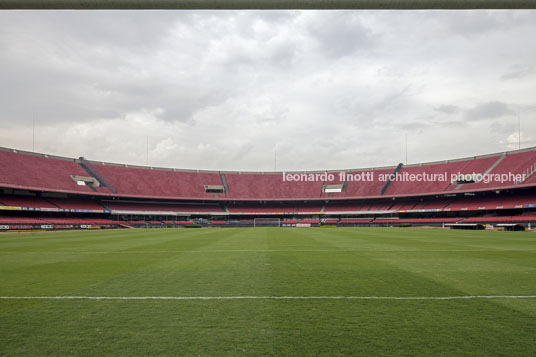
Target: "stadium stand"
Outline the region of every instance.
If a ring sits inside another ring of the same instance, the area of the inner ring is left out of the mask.
[[[525,184],[536,184],[536,172],[533,172],[527,179],[524,183]]]
[[[518,222],[533,223],[531,218],[536,212],[536,148],[440,162],[396,166],[381,168],[318,172],[296,172],[291,175],[333,174],[333,180],[295,181],[283,180],[283,173],[198,171],[129,166],[23,152],[0,148],[0,224],[21,227],[52,225],[63,228],[92,225],[114,227],[184,225],[246,226],[254,224],[252,217],[280,219],[283,224],[326,224],[349,225],[400,224],[439,225],[448,222]],[[450,175],[455,173],[468,174],[531,174],[524,182],[510,179],[503,182],[451,182]],[[396,171],[398,176],[414,174],[445,174],[447,179],[431,182],[407,182],[394,180],[389,186],[380,176],[388,176]],[[347,173],[348,177],[340,177],[339,172]]]
[[[417,210],[434,210],[446,208],[448,206],[452,203],[454,199],[452,198],[445,198],[443,199],[439,198],[434,200],[421,202],[418,203],[410,209]]]
[[[533,166],[536,162],[535,152],[532,150],[527,151],[507,153],[501,162],[488,173],[493,175],[497,174],[502,175],[514,174],[513,175],[523,174],[528,168]],[[495,180],[487,183],[481,182],[470,184],[465,184],[464,189],[473,189],[491,188],[505,186],[516,185],[515,181],[511,179],[508,179],[503,182],[498,182]]]
[[[24,154],[11,151],[0,150],[0,186],[5,187],[30,189],[40,191],[71,192],[77,192],[90,193],[93,191],[87,186],[79,186],[71,177],[72,175],[87,176],[87,172],[76,163],[74,159],[69,159],[53,157],[48,157],[44,155]]]
[[[100,210],[101,212],[105,208],[93,200],[85,198],[47,198],[48,201],[52,203],[56,206],[62,209],[88,210]]]
[[[245,214],[250,213],[252,214],[269,213],[319,213],[322,208],[320,204],[301,204],[301,205],[289,203],[273,204],[275,203],[252,204],[250,203],[246,204],[242,204],[232,203],[227,206],[230,213],[241,213]]]
[[[363,198],[380,196],[385,183],[379,176],[393,173],[396,167],[364,170],[349,170],[350,177],[373,174],[374,180],[348,180],[343,192],[328,194],[322,192],[323,185],[332,182],[322,181],[306,182],[284,181],[282,173],[251,173],[192,171],[141,167],[85,161],[95,168],[102,180],[108,182],[110,187],[91,187],[78,185],[70,176],[87,176],[91,175],[81,166],[81,160],[45,156],[41,154],[26,153],[0,148],[0,183],[1,187],[22,188],[40,191],[81,193],[97,195],[110,195],[126,197],[155,198],[237,200],[290,200],[336,198]],[[450,184],[450,175],[456,173],[484,173],[491,169],[490,174],[523,173],[536,164],[536,150],[533,148],[516,152],[435,163],[404,166],[398,171],[398,176],[426,173],[430,175],[447,173],[448,181],[439,181],[415,183],[395,180],[384,193],[386,197],[472,190],[486,188],[502,188],[520,184],[509,180],[504,182],[476,183],[468,183],[461,185]],[[228,191],[221,193],[206,192],[205,185],[228,187]],[[342,183],[337,172],[334,172],[334,183]],[[527,179],[527,183],[534,183],[536,179],[534,175]],[[222,176],[226,177],[226,185],[222,181]]]
[[[226,173],[226,177],[230,192],[225,195],[226,198],[231,199],[258,200],[286,200],[290,198],[295,199],[303,199],[320,198],[322,191],[323,181],[317,181],[309,182],[283,181],[283,173]]]
[[[359,197],[380,196],[381,190],[385,185],[386,181],[380,180],[380,175],[389,175],[393,173],[396,167],[391,167],[393,168],[369,170],[360,170],[350,171],[350,175],[353,177],[364,177],[365,180],[355,179],[348,182],[347,191],[340,194],[336,194],[336,197]],[[373,180],[369,181],[365,179],[370,172]]]
[[[459,198],[447,207],[449,211],[461,210],[469,210],[502,209],[506,209],[523,208],[527,205],[536,204],[536,195],[534,194],[512,195],[496,194],[493,196],[471,196]]]
[[[206,213],[211,212],[223,212],[222,207],[218,204],[205,204],[169,203],[135,202],[102,200],[102,204],[106,207],[111,210],[134,211],[141,211],[184,212],[202,212]]]
[[[0,204],[6,206],[20,207],[35,208],[59,208],[52,203],[46,200],[36,196],[22,196],[4,195],[0,195]]]
[[[415,206],[420,202],[416,200],[413,200],[409,201],[396,201],[390,208],[390,210],[401,211],[414,209],[416,207]]]
[[[488,172],[488,171],[497,161],[502,159],[502,155],[494,155],[486,157],[476,158],[466,161],[465,166],[458,172],[463,175],[472,174],[483,174]],[[461,186],[457,184],[451,184],[447,187],[446,191],[452,191],[461,188]]]
[[[46,221],[40,218],[36,217],[26,217],[8,216],[2,217],[4,216],[0,216],[0,224],[41,224],[46,223]]]
[[[409,180],[396,180],[392,182],[385,195],[389,195],[398,196],[403,195],[444,192],[450,184],[451,175],[459,173],[468,162],[462,161],[457,161],[455,162],[451,162],[435,164],[404,166],[399,172],[398,177],[404,178],[403,177],[411,175],[429,175],[432,179],[435,175],[435,179],[425,180],[417,183]],[[439,175],[445,176],[440,178]]]
[[[180,171],[176,171],[167,169],[156,169],[120,166],[109,164],[103,164],[91,163],[116,187],[118,194],[123,196],[180,198],[185,199],[192,198],[196,199],[209,198],[214,198],[214,194],[205,192],[205,185],[222,185],[221,179],[219,174],[214,172]]]
[[[333,202],[329,202],[326,206],[324,211],[327,212],[354,212],[361,211],[364,204],[362,203],[349,203]]]

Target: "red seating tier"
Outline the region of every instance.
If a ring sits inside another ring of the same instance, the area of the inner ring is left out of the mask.
[[[0,205],[19,207],[40,208],[57,208],[56,206],[42,198],[33,196],[18,196],[4,195],[0,195]]]
[[[22,154],[5,151],[0,150],[0,186],[23,188],[30,188],[38,190],[73,192],[91,192],[90,188],[86,186],[78,186],[69,175],[88,176],[87,172],[72,159],[68,160],[49,158],[27,154]]]
[[[232,204],[228,205],[229,212],[234,213],[250,213],[254,214],[265,213],[317,213],[321,211],[321,204],[304,204],[300,205],[284,204],[268,204]]]
[[[46,223],[45,221],[39,218],[33,217],[12,217],[8,216],[4,217],[0,216],[0,224],[42,224]]]
[[[91,162],[96,169],[118,191],[113,195],[146,198],[229,200],[286,200],[348,198],[363,198],[381,195],[381,191],[386,182],[380,179],[380,175],[389,175],[394,171],[394,167],[382,169],[354,170],[350,172],[352,177],[361,174],[373,174],[375,180],[348,180],[345,192],[325,194],[321,192],[324,184],[343,183],[337,172],[332,172],[335,180],[293,181],[283,180],[283,173],[222,173],[228,184],[229,192],[216,194],[205,192],[204,185],[223,185],[220,172],[179,171],[167,169],[141,168]],[[109,189],[100,187],[95,194],[88,186],[79,186],[71,179],[70,175],[90,176],[74,159],[51,158],[41,155],[0,150],[0,187],[17,188],[41,191],[64,192],[107,195],[112,194]],[[458,185],[450,185],[451,175],[458,173],[483,173],[498,163],[490,173],[495,174],[523,174],[536,166],[536,148],[524,151],[510,152],[486,157],[474,158],[455,161],[402,167],[398,174],[446,174],[444,180],[418,182],[398,181],[392,182],[384,196],[403,196],[449,192],[454,192]],[[513,179],[502,182],[463,184],[460,192],[476,190],[495,189],[517,185]],[[536,184],[536,174],[532,174],[523,184]],[[386,206],[369,206],[365,210],[384,210]],[[74,208],[83,208],[64,204]]]
[[[93,210],[99,210],[101,211],[105,209],[96,202],[90,199],[76,198],[46,198],[55,205],[60,208],[67,209]]]
[[[452,174],[457,174],[467,165],[467,161],[458,161],[454,162],[433,164],[427,164],[420,166],[412,166],[404,167],[398,172],[400,179],[393,181],[385,193],[391,195],[401,195],[425,193],[443,192],[449,187]],[[412,182],[410,175],[415,175],[418,179]],[[425,173],[428,177],[424,177]],[[436,175],[443,175],[443,177]]]
[[[136,202],[114,201],[110,201],[102,200],[103,204],[107,207],[112,210],[139,211],[151,211],[174,212],[202,212],[206,213],[211,212],[224,212],[219,204],[191,204],[183,203],[185,204],[171,203],[148,203]]]
[[[526,173],[526,170],[533,166],[536,162],[536,151],[532,150],[531,151],[507,153],[503,160],[489,173],[493,175],[498,174],[508,174],[510,173],[514,175]],[[512,185],[516,184],[514,180],[509,179],[504,182],[497,182],[496,180],[486,183],[483,181],[478,183],[468,184],[464,184],[462,190],[470,189],[468,190],[474,189],[489,188]]]
[[[141,197],[163,197],[186,198],[214,198],[214,194],[205,192],[204,185],[222,185],[219,173],[162,170],[158,169],[138,168],[111,165],[107,165],[92,163],[98,170],[103,175],[116,187],[118,193],[123,194]]]
[[[349,181],[345,192],[337,195],[336,197],[359,197],[380,196],[382,188],[386,185],[386,181],[380,180],[380,176],[392,175],[396,167],[386,169],[368,170],[351,171],[350,174],[354,179]],[[366,180],[368,173],[374,180],[370,181]],[[360,179],[364,176],[365,180]],[[359,180],[355,179],[359,176]]]
[[[532,194],[528,194],[524,195],[498,195],[482,197],[476,196],[470,196],[458,198],[458,199],[448,206],[448,210],[454,211],[457,210],[469,210],[498,209],[521,208],[528,204],[536,204],[536,195]]]
[[[461,169],[459,173],[464,175],[469,174],[482,174],[486,172],[502,155],[492,155],[494,156],[480,158],[476,158],[473,160],[467,161],[465,166]],[[447,191],[453,190],[459,185],[455,184],[450,184],[446,190]]]
[[[406,201],[398,202],[394,204],[390,207],[391,210],[395,210],[399,211],[404,210],[411,210],[415,208],[415,206],[420,202],[415,200],[413,201]]]
[[[323,181],[318,181],[309,182],[303,181],[283,181],[283,173],[263,174],[256,173],[254,174],[240,173],[225,173],[230,192],[224,195],[228,199],[277,199],[300,198],[319,198],[322,191]]]
[[[534,172],[531,176],[530,175],[524,183],[525,184],[536,184],[536,172]]]

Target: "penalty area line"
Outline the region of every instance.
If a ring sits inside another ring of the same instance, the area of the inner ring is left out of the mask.
[[[535,299],[536,295],[467,295],[465,296],[126,296],[122,297],[118,296],[0,296],[0,299],[7,300],[456,300],[479,299]]]

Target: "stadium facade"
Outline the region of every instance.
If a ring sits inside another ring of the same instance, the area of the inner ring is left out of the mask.
[[[436,162],[375,168],[302,172],[250,172],[185,170],[127,165],[54,156],[0,147],[0,230],[101,228],[214,226],[218,227],[264,225],[303,226],[393,226],[416,225],[438,226],[453,225],[460,227],[486,224],[523,227],[536,227],[536,148]]]

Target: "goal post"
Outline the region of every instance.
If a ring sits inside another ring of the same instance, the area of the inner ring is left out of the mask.
[[[282,221],[278,218],[254,218],[254,227],[280,227]]]

